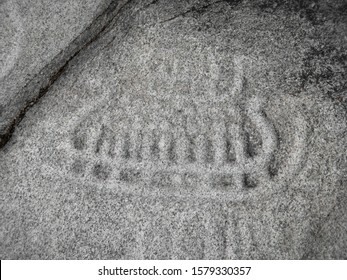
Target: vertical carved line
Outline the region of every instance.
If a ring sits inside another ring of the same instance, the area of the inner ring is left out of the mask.
[[[138,159],[138,153],[141,147],[141,134],[137,127],[136,128],[134,125],[129,134],[129,154],[131,159],[136,160]]]
[[[213,202],[211,206],[207,210],[205,214],[205,230],[206,228],[205,243],[206,244],[205,251],[206,249],[205,255],[207,259],[223,259],[227,258],[227,221],[227,214],[224,207],[224,203]]]
[[[124,137],[122,137],[122,157],[125,159],[129,159],[130,157],[130,151],[131,153],[130,144],[130,134],[129,132],[125,132]]]
[[[240,211],[240,213],[231,213],[229,209],[227,218],[229,222],[227,244],[227,259],[249,259],[251,255],[251,251],[254,240],[253,234],[251,233],[252,229],[250,218],[247,214],[242,214],[242,210],[245,211],[245,209],[235,209]]]
[[[205,239],[203,235],[205,234],[203,227],[204,227],[203,220],[199,214],[187,209],[180,214],[179,221],[177,236],[175,240],[177,242],[175,245],[175,256],[180,259],[200,259],[205,258]]]
[[[122,156],[123,146],[122,139],[124,139],[124,137],[119,133],[118,135],[114,135],[112,138],[110,147],[109,154],[111,157],[112,158],[117,159],[115,160],[120,160]]]
[[[226,151],[226,129],[223,120],[219,119],[216,116],[213,121],[214,123],[214,129],[213,144],[215,153],[215,157],[214,157],[216,166],[217,165],[221,165],[225,164],[227,156]]]
[[[244,77],[243,62],[245,59],[245,57],[241,55],[237,55],[239,56],[234,56],[233,63],[234,61],[235,76],[234,74],[233,84],[234,86],[230,94],[233,97],[231,98],[235,98],[240,94],[241,94],[243,87]]]
[[[245,183],[244,170],[243,170],[245,165],[246,159],[246,146],[243,135],[241,129],[239,125],[232,125],[232,129],[233,133],[232,137],[233,139],[235,153],[236,163],[238,167],[239,167],[237,171],[234,175],[234,180],[235,184],[238,188],[242,188],[243,187]]]
[[[198,135],[195,141],[196,141],[195,148],[196,146],[195,153],[196,159],[198,164],[203,164],[206,162],[207,154],[207,143],[205,135],[199,134],[201,135]]]
[[[168,130],[164,130],[160,136],[159,143],[158,142],[159,150],[159,159],[163,162],[169,162],[170,160],[170,147],[172,139],[171,134]]]
[[[177,143],[176,148],[176,152],[177,160],[178,164],[183,164],[187,163],[188,159],[189,145],[190,145],[189,140],[184,130],[180,129],[180,130],[177,136],[176,143]]]
[[[226,218],[228,222],[227,224],[226,233],[226,259],[238,259],[239,257],[238,250],[239,252],[238,247],[240,243],[240,236],[238,236],[238,232],[236,231],[237,221],[240,218],[234,213],[230,213],[230,210],[228,209],[226,214]]]
[[[143,160],[147,161],[151,161],[153,159],[152,148],[154,144],[154,134],[153,130],[147,127],[148,128],[145,128],[143,135],[142,146],[142,150]]]
[[[107,154],[108,144],[107,138],[108,136],[108,132],[106,126],[103,124],[102,124],[99,135],[96,141],[95,153],[100,155],[102,156]]]

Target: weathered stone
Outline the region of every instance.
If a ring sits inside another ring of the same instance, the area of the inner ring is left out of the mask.
[[[131,1],[126,4],[106,33],[85,48],[69,62],[63,73],[20,123],[8,144],[0,151],[1,189],[1,258],[50,258],[247,259],[347,258],[346,219],[347,129],[345,101],[346,54],[341,47],[346,43],[344,19],[336,15],[340,2],[328,13],[322,5],[311,13],[308,6],[297,6],[296,2],[260,1]],[[332,70],[325,76],[324,63]]]
[[[68,61],[101,33],[117,14],[125,1],[97,0],[70,0],[58,1],[36,0],[32,1],[5,0],[0,2],[0,34],[1,38],[0,45],[0,147],[5,145],[15,127],[22,118],[27,110],[43,95],[64,69]]]

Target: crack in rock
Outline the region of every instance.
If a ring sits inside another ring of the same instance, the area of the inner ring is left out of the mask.
[[[0,124],[0,149],[2,149],[11,138],[16,128],[30,108],[40,100],[59,77],[63,74],[71,60],[73,60],[81,51],[89,46],[107,31],[107,28],[114,20],[123,7],[132,0],[121,0],[119,1],[111,1],[108,7],[103,10],[92,22],[89,26],[84,29],[68,46],[60,51],[50,62],[39,71],[39,74],[29,81],[17,94],[19,96],[25,96],[25,100],[18,102],[23,103],[14,110],[10,110],[6,111],[2,108]]]

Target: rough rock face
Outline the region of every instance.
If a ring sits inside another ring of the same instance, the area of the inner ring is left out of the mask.
[[[225,1],[159,1],[129,1],[120,9],[105,30],[70,59],[60,74],[18,125],[10,140],[0,151],[1,223],[0,258],[49,259],[296,259],[347,258],[347,181],[346,50],[341,47],[347,44],[344,1]]]
[[[124,1],[98,0],[62,0],[58,1],[40,0],[0,0],[0,7],[0,104],[0,148],[8,141],[14,128],[22,118],[26,110],[31,106],[46,92],[48,87],[53,83],[64,69],[67,62],[78,53],[80,49],[87,45],[97,37],[118,12]]]

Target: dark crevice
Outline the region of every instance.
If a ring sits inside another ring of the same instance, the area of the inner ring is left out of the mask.
[[[92,23],[64,49],[59,52],[52,60],[51,63],[47,64],[39,73],[49,73],[36,76],[24,86],[19,95],[24,96],[34,96],[27,100],[18,113],[14,116],[10,116],[11,120],[7,126],[0,132],[0,149],[2,149],[11,138],[16,128],[25,116],[26,112],[38,102],[48,91],[52,86],[62,75],[66,70],[70,62],[84,50],[103,35],[104,35],[107,28],[114,20],[127,3],[128,3],[132,0],[126,1],[112,1],[108,7],[98,16],[94,19]],[[39,89],[37,89],[37,84],[39,84]],[[53,65],[59,65],[56,67]]]
[[[226,140],[226,150],[227,154],[226,161],[228,163],[234,163],[236,160],[234,149],[233,145],[231,141],[228,136],[228,138]]]
[[[242,3],[243,0],[223,0],[226,2],[232,7],[235,7]]]
[[[169,159],[171,162],[175,162],[176,161],[175,148],[175,141],[170,141],[169,148]]]
[[[130,143],[130,134],[128,133],[126,133],[125,138],[123,149],[123,155],[122,155],[124,159],[130,159],[131,155],[132,157],[131,153],[130,148],[131,150]]]
[[[108,179],[111,173],[111,169],[108,165],[104,165],[100,163],[95,165],[93,170],[93,174],[97,179],[102,180],[104,181]]]
[[[222,0],[218,1],[205,5],[201,7],[196,7],[194,6],[186,11],[185,11],[174,16],[165,20],[159,22],[159,24],[161,24],[169,22],[174,20],[180,17],[184,17],[186,15],[190,13],[195,13],[193,12],[200,14],[204,13],[208,8],[216,4],[223,2],[225,2],[225,0]]]
[[[246,152],[245,150],[247,157],[252,158],[256,155],[255,150],[253,146],[253,143],[251,141],[251,137],[249,133],[250,132],[245,132],[245,140],[246,148],[245,146]]]
[[[244,184],[245,188],[252,189],[256,187],[257,185],[257,183],[255,179],[249,174],[245,174],[244,177]]]
[[[100,135],[97,141],[96,146],[95,152],[96,154],[100,153],[102,146],[104,143],[106,136],[105,126],[106,125],[102,124],[101,131]]]
[[[141,11],[145,10],[151,6],[157,3],[158,2],[160,1],[158,0],[154,0],[152,1],[144,6],[144,7],[140,9]]]

